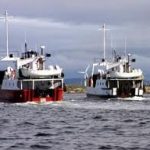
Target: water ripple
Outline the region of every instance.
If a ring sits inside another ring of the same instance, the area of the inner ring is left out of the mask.
[[[150,136],[150,98],[148,97],[142,101],[143,100],[137,101],[132,101],[126,100],[126,101],[115,99],[104,100],[100,101],[95,99],[87,99],[84,94],[67,94],[64,101],[59,103],[56,102],[44,104],[27,103],[23,104],[10,104],[0,103],[0,145],[0,149],[5,150],[40,150],[44,149],[65,150],[95,150],[100,149],[105,150],[109,149],[116,150],[148,150],[150,146],[149,142]]]

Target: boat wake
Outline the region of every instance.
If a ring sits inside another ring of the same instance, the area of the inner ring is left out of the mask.
[[[32,105],[38,106],[43,105],[57,105],[63,102],[58,101],[52,102],[53,101],[49,102],[31,102],[19,103],[15,103],[15,105],[22,106],[31,106],[29,105],[33,106]]]
[[[45,102],[38,103],[34,102],[18,103],[14,104],[18,106],[29,107],[44,107],[57,109],[61,108],[65,110],[66,109],[71,109],[71,111],[77,110],[78,111],[82,110],[83,111],[87,110],[92,111],[92,110],[96,111],[105,110],[150,110],[150,108],[148,104],[150,101],[150,96],[148,97],[140,97],[134,96],[136,97],[122,98],[116,98],[104,100],[100,100],[91,98],[89,99],[84,99],[86,98],[82,96],[84,95],[70,95],[68,94],[63,101]]]
[[[132,101],[139,101],[148,100],[150,98],[143,97],[136,96],[132,97],[122,98],[117,98],[117,100],[121,100]]]

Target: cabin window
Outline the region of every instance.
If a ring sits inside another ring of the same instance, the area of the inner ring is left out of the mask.
[[[17,87],[20,88],[21,88],[21,82],[19,80],[17,83]]]

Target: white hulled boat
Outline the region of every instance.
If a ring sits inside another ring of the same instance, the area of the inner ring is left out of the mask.
[[[143,96],[143,81],[144,77],[141,69],[136,69],[132,68],[132,63],[135,62],[135,59],[131,59],[131,55],[129,53],[128,56],[122,57],[115,55],[114,56],[113,60],[106,60],[105,55],[105,25],[103,26],[104,34],[104,58],[100,61],[95,62],[87,68],[89,69],[91,66],[91,73],[87,73],[90,71],[86,70],[85,74],[85,80],[86,92],[87,96],[95,96],[108,98],[115,97],[128,97],[139,96]]]

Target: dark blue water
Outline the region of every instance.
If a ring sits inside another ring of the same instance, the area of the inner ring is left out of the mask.
[[[120,150],[150,150],[150,98],[148,97],[140,100],[136,98],[131,100],[104,100],[100,101],[92,99],[86,99],[85,94],[69,94],[65,95],[65,99],[63,102],[59,102],[46,104],[8,104],[0,103],[0,150],[69,150],[95,150],[99,149],[105,150],[109,149]]]

